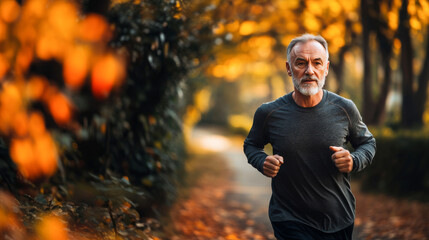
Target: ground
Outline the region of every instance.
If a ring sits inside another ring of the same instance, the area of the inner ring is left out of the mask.
[[[229,240],[240,239],[275,239],[272,230],[267,214],[267,210],[270,193],[270,179],[263,176],[248,164],[242,151],[243,138],[239,136],[229,135],[219,129],[211,128],[197,128],[194,132],[190,147],[190,159],[187,164],[187,168],[189,175],[178,202],[173,208],[171,215],[173,224],[169,229],[172,240],[185,239],[225,239]],[[359,191],[359,182],[353,182],[352,187],[356,198],[357,204],[354,239],[358,240],[385,239],[429,239],[429,223],[426,218],[429,214],[429,204],[402,199],[397,199],[383,195],[366,194]]]

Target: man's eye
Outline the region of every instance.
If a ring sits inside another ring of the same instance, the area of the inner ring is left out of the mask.
[[[322,68],[323,66],[322,62],[315,62],[315,65],[314,66],[318,68]]]

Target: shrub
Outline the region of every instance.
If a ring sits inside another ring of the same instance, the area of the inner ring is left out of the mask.
[[[377,145],[377,151],[372,165],[356,175],[362,180],[361,186],[363,190],[382,192],[397,196],[406,197],[416,196],[428,199],[429,185],[429,173],[427,170],[429,167],[429,137],[422,132],[412,132],[397,132],[394,134],[386,134],[376,137]]]

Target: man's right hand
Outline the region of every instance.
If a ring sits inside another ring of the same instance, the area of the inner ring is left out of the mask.
[[[267,156],[264,162],[263,167],[263,171],[264,175],[265,175],[272,178],[276,176],[280,168],[280,167],[284,162],[283,157],[276,154],[277,155],[273,155]]]

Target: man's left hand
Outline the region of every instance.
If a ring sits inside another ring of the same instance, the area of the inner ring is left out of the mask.
[[[349,151],[341,147],[331,146],[330,145],[330,150],[334,151],[334,153],[331,157],[334,162],[335,165],[341,173],[348,173],[352,171],[353,167],[353,160],[351,155]]]

